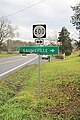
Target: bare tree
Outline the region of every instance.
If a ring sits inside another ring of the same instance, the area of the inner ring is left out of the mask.
[[[3,17],[1,17],[0,20],[0,46],[1,46],[3,42],[9,39],[14,37],[15,35],[14,31],[16,30],[16,27],[13,27],[11,23],[7,18]]]
[[[47,40],[51,43],[49,44],[53,46],[56,45],[57,45],[58,37],[57,39],[57,35],[54,31],[54,33],[51,34],[53,35],[48,36]]]
[[[76,26],[76,28],[79,32],[79,40],[80,38],[80,3],[78,4],[76,4],[76,5],[72,7],[71,5],[71,7],[74,12],[73,16],[71,16],[71,24],[72,22],[73,26]]]

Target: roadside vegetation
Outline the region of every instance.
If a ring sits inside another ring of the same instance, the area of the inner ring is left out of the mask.
[[[8,57],[20,55],[18,54],[0,54],[0,58]]]
[[[40,69],[41,74],[40,79],[41,88],[40,93],[40,98],[38,98],[38,69],[37,65],[28,67],[21,70],[17,72],[3,80],[0,81],[0,120],[79,120],[80,118],[80,56],[72,55],[71,57],[67,57],[65,60],[58,62],[54,62],[42,63]]]

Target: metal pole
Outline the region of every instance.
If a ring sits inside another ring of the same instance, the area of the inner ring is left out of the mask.
[[[38,55],[38,97],[40,97],[40,55]]]

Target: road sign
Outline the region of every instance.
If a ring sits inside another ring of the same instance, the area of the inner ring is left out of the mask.
[[[44,25],[37,24],[39,25],[33,25],[33,38],[46,38],[46,25],[42,24]]]
[[[37,45],[44,45],[44,40],[42,39],[35,39],[36,46]]]
[[[34,53],[40,55],[57,55],[59,51],[59,50],[58,46],[23,46],[21,47],[20,48],[20,53],[24,53],[29,54]]]

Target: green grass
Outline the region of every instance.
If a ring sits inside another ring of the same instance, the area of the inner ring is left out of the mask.
[[[18,55],[20,54],[0,54],[0,58],[7,57],[9,57]]]
[[[60,62],[42,63],[40,67],[41,76],[40,77],[40,87],[41,85],[40,94],[40,98],[38,98],[38,70],[37,65],[28,67],[23,69],[18,72],[15,73],[9,77],[5,79],[0,81],[0,107],[1,105],[0,112],[0,120],[77,120],[79,119],[80,111],[80,57],[70,57],[65,60]]]

